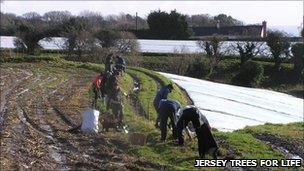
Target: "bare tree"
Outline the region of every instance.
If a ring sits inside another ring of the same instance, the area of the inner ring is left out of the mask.
[[[66,49],[69,55],[74,54],[72,53],[76,52],[79,58],[82,56],[84,52],[92,49],[96,46],[95,39],[93,36],[89,26],[88,25],[87,20],[81,17],[75,17],[70,19],[63,24],[63,31],[61,34],[61,36],[66,38],[66,41],[64,45],[64,49]]]
[[[133,34],[132,33],[123,31],[124,32],[120,32],[120,38],[117,43],[117,47],[119,51],[119,52],[124,53],[131,53],[138,52],[139,47],[138,44],[136,36]]]
[[[264,44],[264,42],[252,42],[246,41],[248,42],[238,42],[231,47],[240,55],[241,66],[243,66],[247,61],[260,54],[264,54],[263,53],[265,49],[263,48]]]
[[[209,74],[207,75],[208,77],[212,75],[214,68],[217,67],[219,62],[220,62],[221,58],[222,57],[224,53],[222,50],[223,42],[222,42],[220,37],[218,36],[213,36],[210,40],[204,41],[198,41],[197,43],[201,49],[205,52],[209,61],[210,67]]]
[[[40,20],[41,19],[41,15],[36,12],[30,12],[23,14],[22,17],[28,20]]]
[[[104,29],[105,25],[105,21],[103,17],[100,13],[89,11],[84,11],[79,14],[79,17],[85,19],[87,23],[88,26],[92,32],[96,32],[101,29]]]
[[[61,24],[66,21],[72,17],[72,14],[68,11],[52,11],[45,13],[42,17],[44,21],[48,22],[49,26],[55,27],[53,26]]]
[[[188,49],[184,46],[182,46],[180,50],[175,49],[174,52],[174,54],[178,54],[179,55],[174,55],[170,57],[168,61],[170,68],[171,71],[174,71],[175,74],[181,75],[185,75],[187,71],[189,66],[194,60],[195,55],[190,54]]]

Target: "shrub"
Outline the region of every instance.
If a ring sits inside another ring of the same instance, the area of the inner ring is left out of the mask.
[[[204,77],[209,73],[210,67],[208,63],[208,61],[199,59],[198,57],[197,59],[193,60],[195,61],[191,63],[188,68],[186,74],[188,76],[198,78],[202,78]]]
[[[270,49],[270,51],[274,60],[275,64],[274,67],[276,71],[279,71],[281,66],[281,64],[284,58],[288,58],[289,55],[290,43],[287,38],[288,36],[286,33],[278,31],[270,31],[267,36],[266,38],[266,42]]]
[[[260,85],[263,82],[264,78],[264,69],[261,64],[255,62],[249,61],[247,61],[241,68],[239,73],[233,77],[231,81],[232,83],[233,84],[250,87],[256,87]]]
[[[101,46],[102,47],[108,48],[111,47],[115,46],[120,37],[120,35],[117,31],[107,30],[99,30],[94,36],[99,40],[98,42]]]
[[[301,72],[303,73],[304,72],[303,67],[304,69],[304,44],[302,43],[297,43],[293,45],[291,49],[293,55],[294,69],[297,73],[301,73]]]
[[[142,63],[142,56],[138,55],[140,54],[134,53],[132,54],[126,54],[124,57],[127,65],[129,66],[133,66],[137,67],[141,65]]]
[[[208,77],[209,77],[213,74],[213,70],[214,70],[218,67],[218,63],[219,63],[221,59],[224,54],[222,51],[223,49],[223,42],[221,37],[219,36],[212,36],[210,40],[204,41],[197,41],[198,46],[205,52],[208,59],[209,59],[209,63],[210,67],[209,68],[209,72]]]

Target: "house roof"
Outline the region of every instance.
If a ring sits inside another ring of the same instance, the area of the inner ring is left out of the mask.
[[[218,28],[214,26],[212,27],[192,27],[193,33],[194,31],[194,36],[204,36],[221,35],[231,35],[235,36],[240,35],[247,36],[245,35],[256,36],[260,36],[261,34],[262,29],[262,25],[248,25],[246,26],[223,26]]]

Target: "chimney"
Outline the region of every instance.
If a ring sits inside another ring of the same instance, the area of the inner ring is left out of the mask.
[[[216,26],[218,30],[220,27],[220,22],[221,21],[217,20],[217,25]]]
[[[261,34],[262,38],[265,38],[267,35],[267,29],[266,31],[267,27],[267,23],[268,22],[264,21],[262,23],[262,36]]]

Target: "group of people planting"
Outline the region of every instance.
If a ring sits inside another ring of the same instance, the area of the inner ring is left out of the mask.
[[[209,123],[205,116],[200,112],[196,106],[192,105],[188,105],[182,108],[179,102],[171,99],[167,99],[168,94],[174,89],[172,83],[162,87],[157,93],[154,99],[154,107],[158,114],[156,121],[155,126],[161,130],[161,140],[166,141],[168,120],[170,117],[170,123],[169,125],[172,129],[172,133],[175,144],[182,145],[184,144],[183,130],[186,129],[188,130],[190,127],[194,129],[198,140],[198,146],[199,156],[203,159],[206,153],[211,153],[216,160],[216,155],[218,148],[217,144],[213,137]]]
[[[172,99],[168,99],[168,94],[175,90],[171,82],[170,84],[163,86],[157,93],[154,99],[153,104],[157,113],[157,117],[155,126],[161,130],[161,140],[165,142],[167,135],[167,130],[168,126],[172,129],[173,141],[176,145],[183,145],[184,141],[183,130],[185,129],[189,131],[189,129],[195,130],[198,141],[198,149],[200,157],[203,158],[207,153],[211,153],[215,159],[218,148],[217,144],[212,135],[210,126],[205,116],[199,111],[197,107],[193,105],[189,105],[182,108],[181,104],[177,101]],[[123,99],[121,90],[118,82],[119,78],[125,70],[125,60],[119,55],[115,56],[115,64],[113,57],[115,55],[109,54],[105,61],[105,71],[96,77],[93,82],[94,95],[93,106],[95,109],[97,100],[100,96],[106,102],[106,109],[111,111],[114,116],[118,121],[117,126],[123,126],[123,107],[122,103]],[[170,122],[168,123],[169,118]]]
[[[109,54],[106,58],[105,63],[105,71],[100,73],[100,74],[93,79],[93,87],[94,97],[92,105],[95,109],[97,104],[97,99],[100,98],[104,101],[106,105],[106,109],[109,111],[112,111],[112,113],[117,121],[117,123],[116,121],[117,126],[122,127],[123,125],[123,103],[122,105],[123,95],[119,85],[119,78],[125,70],[125,65],[126,65],[125,61],[121,56],[117,55],[115,56],[116,60],[114,60],[114,56],[113,54]]]

